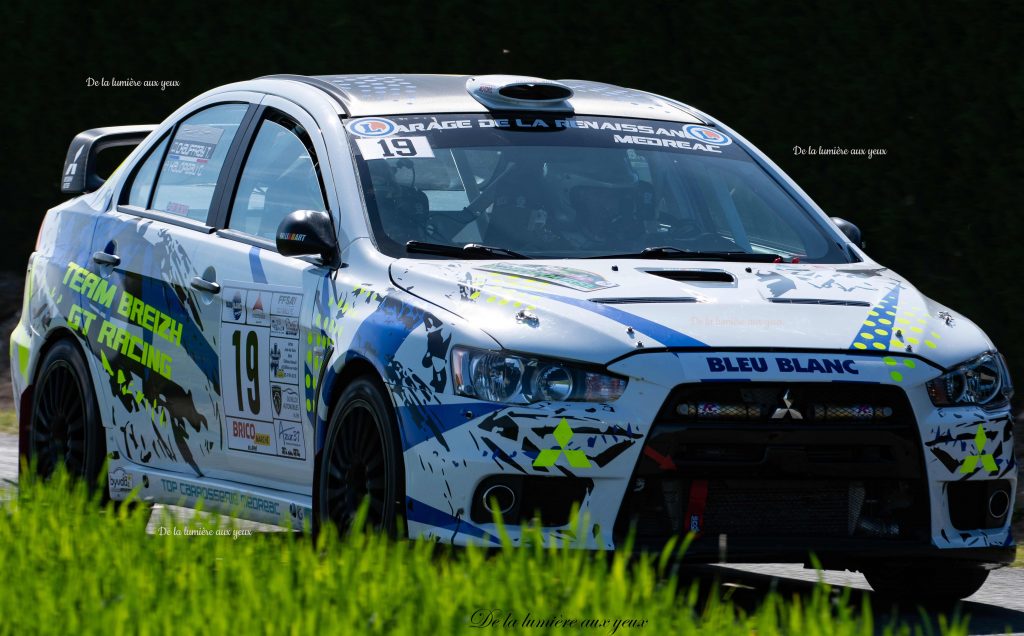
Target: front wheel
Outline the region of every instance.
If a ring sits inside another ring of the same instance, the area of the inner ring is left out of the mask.
[[[341,533],[350,527],[364,499],[368,502],[366,525],[393,535],[397,534],[399,514],[404,494],[402,462],[397,435],[397,425],[392,406],[379,384],[368,378],[358,378],[347,386],[334,408],[321,456],[318,477],[316,527],[325,522],[333,523]]]
[[[891,599],[930,602],[954,602],[968,597],[979,591],[989,576],[989,570],[973,564],[949,563],[944,564],[928,563],[879,565],[864,569],[863,574],[875,592],[880,596]]]

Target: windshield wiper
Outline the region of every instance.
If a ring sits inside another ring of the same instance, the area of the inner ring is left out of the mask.
[[[587,258],[597,259],[618,258],[639,258],[686,260],[709,260],[747,262],[758,262],[771,263],[782,260],[781,256],[776,254],[767,254],[751,253],[740,251],[710,251],[690,250],[669,246],[646,247],[637,253],[632,253],[592,256]]]
[[[418,253],[469,258],[492,258],[529,259],[530,257],[505,248],[490,246],[474,243],[469,243],[462,246],[441,244],[410,240],[405,245],[407,253]]]

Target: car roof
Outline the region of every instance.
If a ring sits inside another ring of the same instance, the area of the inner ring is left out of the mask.
[[[471,96],[466,87],[470,75],[389,74],[314,75],[278,75],[261,78],[300,82],[317,87],[331,95],[341,104],[347,114],[352,117],[443,113],[488,113],[488,108]],[[677,101],[647,92],[598,82],[570,79],[557,81],[571,88],[575,94],[568,101],[576,114],[666,120],[687,123],[708,123],[697,111]]]

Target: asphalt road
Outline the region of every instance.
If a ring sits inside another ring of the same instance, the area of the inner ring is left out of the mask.
[[[922,611],[915,607],[887,607],[875,598],[871,598],[876,627],[879,632],[894,619],[919,626],[927,633],[924,622],[930,619],[932,628],[936,627],[934,616],[937,612],[950,613],[957,611],[970,617],[970,633],[975,634],[1024,633],[1024,568],[1005,568],[991,573],[987,583],[980,591],[956,607],[932,608]],[[809,595],[819,576],[817,572],[790,564],[759,564],[755,565],[730,565],[690,566],[683,569],[680,575],[685,579],[701,582],[717,580],[730,589],[732,601],[753,610],[770,590],[775,589],[787,597],[797,594]],[[17,441],[15,436],[0,434],[0,484],[12,486],[17,476]],[[870,589],[863,577],[858,573],[826,571],[823,575],[826,582],[835,587],[834,594],[839,595],[844,588],[851,588],[854,603],[859,603],[863,593]],[[159,525],[164,506],[156,506],[148,529],[151,533]],[[178,518],[187,518],[193,512],[169,505],[166,510]],[[282,531],[279,527],[248,523],[243,526],[261,531]]]

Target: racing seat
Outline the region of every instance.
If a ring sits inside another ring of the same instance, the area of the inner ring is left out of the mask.
[[[485,244],[513,249],[528,249],[533,244],[536,232],[543,228],[547,221],[542,199],[538,196],[539,186],[542,182],[543,164],[538,162],[520,162],[510,167],[510,172],[494,185],[495,189],[494,198],[483,240]]]

